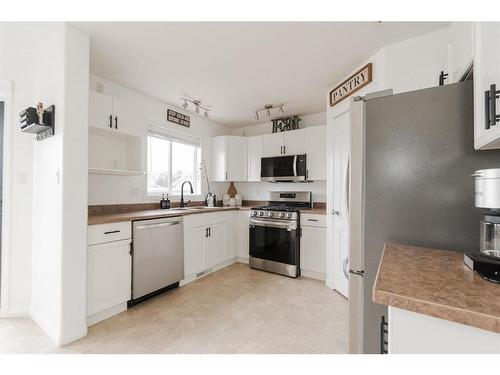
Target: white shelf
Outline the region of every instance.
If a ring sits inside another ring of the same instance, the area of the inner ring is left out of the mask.
[[[115,175],[130,176],[134,176],[143,175],[147,172],[142,171],[126,170],[116,169],[94,168],[89,168],[89,174],[100,174]]]

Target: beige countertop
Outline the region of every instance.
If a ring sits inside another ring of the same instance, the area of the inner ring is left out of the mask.
[[[196,214],[234,210],[248,210],[254,205],[244,205],[242,206],[221,206],[210,208],[206,207],[199,209],[194,209],[188,210],[176,208],[166,209],[156,209],[138,210],[123,212],[110,212],[107,210],[101,213],[99,212],[89,212],[88,219],[88,225],[102,224],[115,222],[141,220],[152,219],[176,216],[182,216]],[[313,208],[311,209],[300,210],[301,213],[316,214],[325,214],[326,210],[323,208]]]
[[[463,262],[464,253],[460,252],[409,246],[392,243],[386,243],[379,267],[373,290],[373,302],[395,307],[479,328],[500,333],[500,285],[484,280],[476,273],[471,271]]]

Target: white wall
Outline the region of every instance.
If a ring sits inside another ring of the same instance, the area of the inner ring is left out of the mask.
[[[142,109],[146,117],[144,127],[151,125],[162,127],[167,130],[184,133],[201,139],[202,157],[205,161],[210,172],[211,136],[231,134],[231,130],[228,128],[183,109],[133,90],[127,88],[101,77],[90,74],[90,88],[96,90],[98,84],[102,88],[102,92],[121,99]],[[146,176],[119,176],[90,174],[89,179],[89,205],[100,204],[131,203],[158,201],[158,198],[147,197],[146,190]],[[191,128],[185,128],[166,121],[166,113],[167,107],[190,116],[191,120]],[[224,183],[211,183],[211,189],[219,198],[227,190],[228,184]],[[202,199],[207,193],[206,183],[202,180],[201,189],[201,196],[193,199]],[[178,201],[179,197],[172,197],[172,201]]]
[[[29,24],[0,23],[0,80],[10,81],[12,85],[11,123],[5,123],[5,129],[9,128],[10,140],[6,138],[6,142],[10,142],[9,147],[12,151],[10,157],[6,158],[5,162],[10,164],[10,174],[3,180],[4,190],[9,189],[10,193],[9,212],[3,211],[4,221],[9,221],[10,230],[3,239],[5,242],[7,235],[10,240],[9,248],[3,248],[3,256],[9,258],[9,264],[3,264],[2,281],[4,287],[9,289],[2,294],[3,305],[1,306],[3,314],[9,316],[18,316],[27,315],[30,307],[31,285],[31,254],[32,232],[31,214],[32,206],[32,183],[33,141],[31,136],[22,133],[18,130],[17,117],[18,113],[29,105],[33,103],[33,45],[27,42],[34,39],[41,32],[42,26]]]

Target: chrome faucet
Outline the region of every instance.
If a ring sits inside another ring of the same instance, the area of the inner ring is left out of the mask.
[[[192,201],[190,200],[184,203],[184,197],[183,193],[184,189],[184,184],[188,183],[190,187],[190,193],[194,195],[194,191],[192,185],[190,181],[187,180],[183,182],[181,186],[181,194],[180,207],[186,207]]]

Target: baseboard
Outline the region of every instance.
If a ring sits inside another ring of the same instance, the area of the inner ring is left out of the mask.
[[[67,334],[61,335],[58,345],[60,347],[71,343],[85,336],[86,336],[88,331],[86,326],[84,325],[76,329],[72,331],[74,332],[70,332]]]
[[[237,257],[236,260],[236,262],[240,263],[249,264],[249,258],[239,257]]]
[[[197,277],[197,274],[189,275],[179,282],[179,286],[181,287],[190,283],[196,280],[206,276],[212,273],[227,267],[235,263],[236,263],[238,258],[232,258],[228,260],[227,260],[207,269],[208,270],[202,271],[199,272],[206,272],[201,275]]]
[[[8,311],[0,311],[0,318],[16,318],[29,317],[29,313],[24,310],[20,310],[16,311],[17,310],[10,310],[12,311],[6,310]]]
[[[322,281],[325,281],[325,274],[313,271],[301,269],[301,276]]]
[[[127,310],[127,302],[124,302],[100,312],[87,316],[87,326],[89,327],[98,323],[115,315],[119,313]]]

